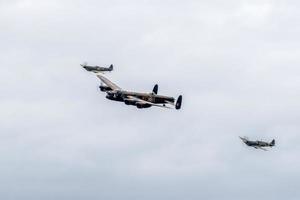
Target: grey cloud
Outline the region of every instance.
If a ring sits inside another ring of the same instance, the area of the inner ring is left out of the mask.
[[[299,3],[292,1],[187,1],[183,2],[162,1],[46,1],[21,0],[17,1],[0,1],[1,44],[0,93],[1,100],[0,109],[0,158],[0,199],[186,199],[299,199],[299,135],[299,98],[298,39]],[[155,83],[160,84],[160,93],[176,96],[184,94],[184,105],[181,111],[153,109],[141,110],[118,103],[107,101],[98,90],[99,80],[79,67],[82,61],[102,65],[115,64],[115,71],[107,76],[124,88],[141,91],[150,91]],[[238,135],[246,135],[254,139],[277,140],[278,146],[268,152],[261,152],[245,147],[238,139]]]

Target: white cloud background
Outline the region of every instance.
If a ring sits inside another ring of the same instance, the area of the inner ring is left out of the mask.
[[[0,0],[0,53],[1,57],[0,80],[0,199],[50,199],[112,199],[191,199],[281,199],[294,200],[299,199],[299,167],[300,93],[299,44],[300,26],[299,3],[295,1],[247,0],[239,1],[159,1],[133,0],[129,1],[31,0]],[[98,90],[99,80],[93,75],[80,68],[79,63],[84,61],[101,65],[115,64],[115,70],[109,77],[124,88],[140,91],[151,90],[155,82],[160,85],[160,93],[175,96],[184,94],[183,110],[179,111],[153,108],[142,110],[106,100]],[[238,139],[238,135],[246,135],[254,139],[277,139],[278,146],[267,153],[247,148]]]

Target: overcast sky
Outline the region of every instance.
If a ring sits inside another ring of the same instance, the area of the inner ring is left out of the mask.
[[[201,199],[216,200],[248,200],[252,199],[295,200],[300,199],[300,122],[300,23],[300,2],[291,0],[205,0],[170,1],[148,0],[0,0],[0,154],[0,200],[120,200],[197,200]],[[159,84],[159,93],[176,97],[183,94],[183,105],[180,111],[155,108],[141,110],[123,103],[108,101],[98,88],[100,82],[95,75],[82,69],[79,64],[85,61],[102,66],[115,65],[115,71],[106,75],[124,89],[136,91],[151,91],[155,83]],[[247,136],[251,139],[276,140],[276,147],[267,152],[247,148],[237,136]]]

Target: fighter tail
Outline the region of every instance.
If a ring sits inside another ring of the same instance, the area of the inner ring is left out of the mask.
[[[275,140],[273,139],[270,144],[271,148],[273,146],[275,146]]]
[[[113,71],[113,65],[112,63],[108,69],[111,71]]]

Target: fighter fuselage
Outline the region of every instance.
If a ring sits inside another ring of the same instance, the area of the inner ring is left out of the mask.
[[[269,143],[261,141],[246,141],[245,143],[249,146],[259,146],[263,147],[266,146],[270,146]]]
[[[97,72],[99,72],[112,71],[112,69],[103,67],[95,66],[84,66],[82,67],[88,71]]]

